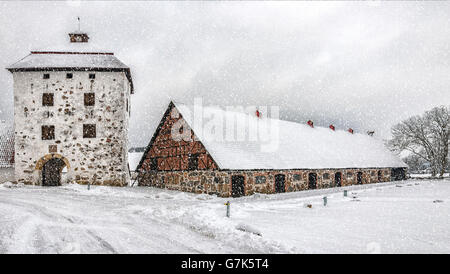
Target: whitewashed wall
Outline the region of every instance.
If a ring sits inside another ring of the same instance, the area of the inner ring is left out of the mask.
[[[42,181],[41,171],[36,169],[36,165],[41,158],[49,154],[49,145],[57,145],[57,152],[69,161],[70,167],[61,179],[63,183],[69,182],[105,184],[112,185],[126,185],[129,181],[129,174],[127,164],[127,133],[129,117],[126,104],[130,104],[130,84],[123,72],[65,72],[13,72],[14,83],[15,123],[15,175],[18,182],[40,185]],[[41,129],[41,125],[55,125],[55,140],[41,140]],[[96,138],[83,138],[83,124],[96,124]],[[42,94],[54,92],[54,106],[42,106]],[[84,92],[95,92],[95,106],[84,106]],[[96,73],[95,80],[89,79],[89,73]],[[43,73],[50,73],[50,79],[43,79]],[[66,73],[73,73],[73,79],[66,79]]]

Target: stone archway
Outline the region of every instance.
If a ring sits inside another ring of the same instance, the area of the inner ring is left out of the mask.
[[[43,186],[56,186],[61,185],[61,174],[64,167],[70,170],[70,165],[68,160],[60,154],[48,154],[43,157],[39,159],[36,165],[36,170],[40,170],[41,184]]]

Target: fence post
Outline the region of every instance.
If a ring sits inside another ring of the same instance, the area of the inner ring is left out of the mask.
[[[347,190],[344,190],[344,197],[347,197]]]
[[[224,204],[227,206],[226,209],[226,217],[230,217],[230,202],[228,201]]]
[[[323,200],[324,206],[327,206],[327,197],[325,196],[324,195]]]

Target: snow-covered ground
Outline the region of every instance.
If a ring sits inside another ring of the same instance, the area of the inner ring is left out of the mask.
[[[233,199],[228,199],[145,187],[123,188],[93,186],[89,191],[86,186],[77,185],[49,188],[22,186],[0,185],[0,253],[313,253],[450,253],[450,179],[444,180],[412,180],[400,182],[270,195],[256,195]],[[231,218],[225,217],[227,200],[231,201]],[[323,195],[328,197],[328,206],[323,206]],[[348,189],[349,197],[343,197],[343,189]]]

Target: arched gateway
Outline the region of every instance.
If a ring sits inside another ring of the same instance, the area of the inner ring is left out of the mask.
[[[68,170],[70,167],[68,160],[59,154],[48,154],[39,160],[36,165],[36,169],[41,171],[41,186],[57,186],[61,185],[61,176],[63,168],[67,167]]]

